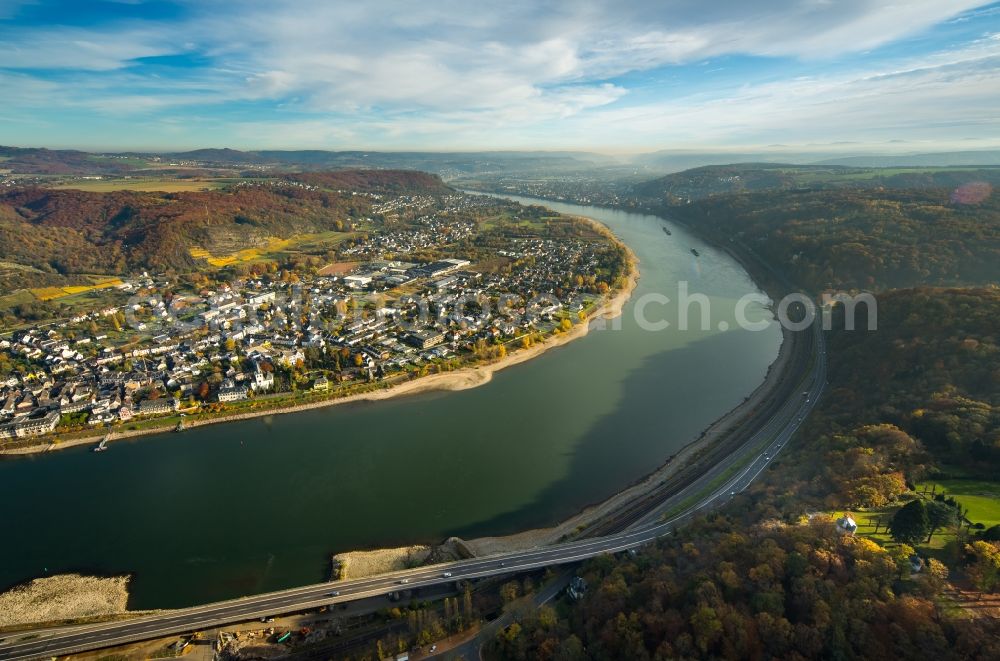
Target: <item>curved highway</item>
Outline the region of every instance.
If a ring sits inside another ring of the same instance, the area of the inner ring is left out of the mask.
[[[736,452],[706,472],[694,483],[668,498],[658,507],[626,530],[617,534],[572,542],[532,550],[441,564],[366,578],[317,584],[114,622],[43,630],[8,635],[0,645],[0,659],[25,659],[51,657],[210,628],[247,620],[384,595],[390,592],[461,580],[469,580],[576,562],[602,554],[619,552],[643,545],[671,532],[697,515],[721,506],[748,487],[780,453],[822,394],[826,377],[826,354],[821,330],[816,329],[812,366],[803,380],[803,392],[796,389],[774,415]],[[677,511],[681,503],[688,503],[676,514],[663,522],[663,512]]]

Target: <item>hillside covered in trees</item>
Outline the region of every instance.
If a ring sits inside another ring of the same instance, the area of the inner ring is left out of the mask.
[[[731,240],[783,271],[790,281],[813,291],[832,289],[857,289],[880,290],[921,285],[984,285],[1000,281],[1000,199],[987,184],[957,189],[870,190],[857,188],[838,190],[770,191],[720,196],[666,208],[665,213],[728,244]]]
[[[246,248],[257,238],[331,229],[368,209],[366,202],[338,195],[293,188],[271,189],[246,187],[231,192],[221,191],[160,194],[123,191],[108,193],[38,189],[16,190],[0,196],[0,255],[3,259],[65,275],[77,273],[125,273],[136,270],[196,269],[197,265],[189,252],[192,247],[236,240]]]
[[[781,479],[769,480],[770,504],[785,515],[797,515],[811,508],[884,507],[906,492],[909,485],[943,470],[990,480],[1000,474],[1000,352],[995,321],[1000,311],[1000,289],[950,289],[922,288],[887,292],[878,297],[878,330],[864,331],[866,318],[859,314],[859,330],[849,331],[836,319],[828,335],[829,387],[801,433],[783,454]]]
[[[628,193],[638,201],[647,204],[684,203],[721,195],[767,191],[837,189],[886,189],[955,188],[972,183],[981,182],[993,185],[1000,184],[1000,167],[932,167],[863,168],[829,164],[823,165],[804,165],[761,163],[739,163],[728,165],[712,165],[688,169],[632,185]]]
[[[221,245],[228,250],[251,247],[270,237],[288,237],[296,234],[325,231],[349,231],[356,220],[369,215],[373,198],[350,194],[357,191],[375,193],[439,193],[449,191],[437,177],[423,173],[392,171],[346,171],[291,176],[287,179],[214,191],[166,193],[119,191],[105,193],[37,188],[13,189],[0,195],[0,259],[49,273],[68,275],[83,273],[121,274],[139,270],[191,270],[200,266],[189,251],[194,247],[212,249]]]

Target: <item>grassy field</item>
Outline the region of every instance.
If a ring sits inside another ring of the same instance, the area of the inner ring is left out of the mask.
[[[944,493],[955,498],[963,507],[968,509],[968,519],[974,523],[982,523],[986,528],[1000,524],[1000,482],[962,479],[950,479],[923,483],[916,485],[918,492],[925,493],[928,498],[936,485],[936,493]],[[885,525],[896,511],[897,507],[893,506],[877,510],[867,511],[852,510],[850,513],[858,525],[857,534],[865,536],[885,546],[890,546],[895,543],[889,535]],[[929,544],[919,544],[920,548],[926,551],[941,551],[954,538],[953,534],[943,530],[935,534]],[[826,513],[835,518],[841,517],[843,511],[832,511]],[[875,523],[882,521],[878,534],[874,533]]]
[[[889,549],[897,545],[886,529],[886,525],[899,506],[891,506],[883,509],[868,511],[849,510],[849,513],[858,525],[857,535],[863,536],[872,540]],[[939,555],[954,538],[954,534],[946,530],[938,530],[929,543],[921,543],[917,545],[919,551],[935,556]],[[825,512],[836,520],[843,515],[844,510]],[[878,533],[874,533],[876,522],[881,522]]]
[[[100,180],[75,180],[63,182],[53,185],[52,188],[63,189],[74,189],[95,192],[108,192],[121,190],[151,192],[176,192],[210,190],[221,188],[226,184],[222,181],[211,179],[182,179],[163,177],[155,178],[104,179]]]
[[[515,219],[512,213],[506,211],[496,216],[480,221],[480,228],[484,230],[492,230],[501,227],[509,229],[522,228],[530,228],[536,230],[540,230],[544,228],[545,222],[558,217],[535,219],[527,219],[523,218]]]
[[[968,519],[974,523],[981,523],[987,527],[1000,524],[1000,482],[962,479],[950,479],[916,485],[921,490],[931,490],[936,484],[938,493],[944,493],[955,498],[962,506],[968,509]]]
[[[857,534],[870,538],[878,542],[884,546],[894,544],[893,540],[885,530],[884,522],[890,518],[894,509],[870,511],[850,511],[852,517],[858,525],[858,529]],[[839,518],[844,512],[829,512],[829,514],[835,518]],[[879,527],[879,533],[875,534],[875,524],[880,521],[884,523]]]
[[[35,299],[35,298],[28,289],[22,289],[0,296],[0,309],[8,309],[20,304],[25,304],[32,303]]]
[[[308,253],[318,253],[333,249],[338,245],[363,233],[359,231],[347,232],[327,231],[317,233],[301,235],[292,238],[292,245],[289,247],[296,251]]]

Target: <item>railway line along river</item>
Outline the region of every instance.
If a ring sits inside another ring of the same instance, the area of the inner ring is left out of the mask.
[[[331,552],[509,533],[556,522],[616,492],[657,467],[757,387],[777,355],[782,336],[776,322],[757,332],[735,326],[736,300],[758,289],[739,263],[683,229],[654,216],[520,198],[512,198],[599,220],[638,254],[641,279],[622,316],[621,329],[598,331],[499,373],[481,387],[455,392],[433,392],[376,402],[363,402],[117,442],[100,455],[83,446],[41,455],[0,460],[0,507],[6,535],[0,550],[0,589],[32,578],[75,571],[102,574],[132,573],[130,609],[171,608],[320,581],[327,577]],[[705,330],[679,330],[676,305],[648,304],[649,319],[672,321],[664,331],[643,330],[635,319],[635,305],[647,294],[660,293],[675,302],[681,280],[711,301],[711,325]],[[754,303],[746,316],[772,320],[769,310]]]

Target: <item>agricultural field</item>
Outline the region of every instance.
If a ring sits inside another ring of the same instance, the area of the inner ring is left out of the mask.
[[[228,183],[214,179],[184,179],[164,177],[138,178],[131,178],[91,180],[76,179],[58,182],[50,187],[58,189],[72,189],[93,192],[110,192],[123,190],[145,192],[176,192],[214,190],[224,187]]]
[[[235,264],[247,264],[278,257],[282,254],[299,253],[317,253],[332,249],[338,244],[355,236],[358,233],[329,232],[296,235],[287,239],[268,237],[265,244],[228,253],[214,253],[202,247],[191,247],[188,252],[193,258],[205,261],[208,265],[219,268]]]
[[[249,248],[226,254],[214,254],[203,248],[193,247],[188,250],[190,254],[194,259],[204,260],[211,266],[220,268],[234,264],[244,264],[258,261],[268,254],[280,251],[291,243],[293,239],[280,239],[276,237],[268,237],[265,245]]]
[[[547,222],[557,217],[527,218],[516,218],[508,212],[501,214],[483,221],[479,224],[482,230],[529,228],[536,230],[542,230]]]
[[[317,274],[321,276],[337,276],[346,274],[351,272],[361,264],[363,263],[359,261],[348,261],[344,262],[336,262],[330,263],[318,270]]]
[[[48,301],[118,286],[124,284],[120,278],[107,276],[90,276],[93,284],[87,285],[70,285],[61,287],[55,286],[30,289],[31,294],[39,300]]]

